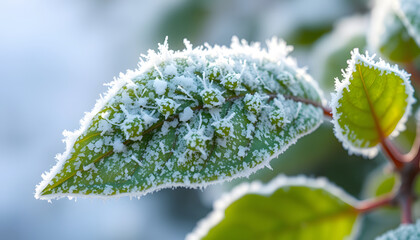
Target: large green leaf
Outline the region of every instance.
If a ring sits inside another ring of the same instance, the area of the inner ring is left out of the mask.
[[[358,212],[353,206],[355,200],[323,179],[310,179],[303,177],[288,178],[280,175],[266,186],[258,182],[240,185],[215,203],[213,212],[205,219],[201,220],[195,230],[187,236],[187,240],[202,239],[232,239],[239,239],[243,240],[250,239],[265,239],[300,240],[307,239],[340,240],[355,234]]]
[[[413,94],[413,89],[409,80],[409,76],[406,72],[398,70],[397,66],[391,66],[382,60],[375,62],[373,56],[359,54],[358,48],[352,51],[352,58],[348,62],[349,65],[344,74],[344,79],[342,81],[336,80],[336,92],[333,96],[331,102],[335,135],[351,153],[361,154],[370,157],[374,157],[377,153],[377,146],[385,137],[398,135],[399,131],[404,130],[407,118],[411,111],[411,106],[414,101]]]
[[[420,239],[420,221],[416,221],[418,222],[414,224],[404,224],[397,228],[397,229],[389,231],[383,235],[379,237],[376,238],[376,240],[416,240]]]
[[[417,22],[419,17],[418,6],[414,7],[412,5],[419,5],[418,1],[402,0],[377,0],[372,13],[372,22],[370,30],[368,33],[368,39],[371,48],[377,51],[390,60],[397,62],[410,62],[417,57],[420,56],[420,49],[418,32],[419,22]],[[403,12],[401,9],[407,10]],[[400,5],[405,7],[401,8]]]
[[[140,196],[159,189],[179,186],[196,187],[248,175],[265,166],[299,138],[317,128],[322,121],[321,96],[314,81],[287,56],[291,49],[284,42],[274,39],[268,43],[268,50],[262,50],[258,44],[251,45],[234,39],[231,47],[209,46],[193,49],[189,43],[184,51],[175,52],[168,49],[167,44],[161,45],[158,53],[150,51],[145,61],[140,63],[140,69],[122,76],[113,82],[106,96],[99,100],[92,112],[87,114],[80,129],[73,133],[67,133],[67,151],[59,156],[57,165],[45,176],[43,182],[36,188],[36,198],[46,199],[67,196]]]

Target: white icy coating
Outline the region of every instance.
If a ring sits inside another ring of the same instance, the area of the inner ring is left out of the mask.
[[[416,41],[417,44],[420,48],[420,1],[416,0],[399,0],[401,1],[396,1],[396,11],[402,21],[407,29],[412,38]]]
[[[157,80],[154,80],[153,87],[154,87],[157,94],[161,95],[165,94],[167,86],[167,82],[163,80],[159,79],[155,79]]]
[[[199,221],[193,231],[186,236],[186,240],[196,240],[201,239],[206,236],[209,231],[224,219],[224,214],[227,207],[239,199],[248,194],[256,194],[266,196],[270,196],[277,190],[281,188],[286,188],[296,186],[302,186],[314,189],[321,189],[340,199],[349,205],[356,206],[358,201],[338,187],[329,182],[324,178],[309,178],[304,176],[288,177],[284,175],[279,175],[268,183],[264,184],[259,181],[255,181],[250,183],[244,183],[236,187],[229,193],[225,194],[213,204],[213,211],[205,218]],[[352,236],[356,235],[358,230],[358,224],[359,220],[356,220],[355,226],[349,239],[353,239]]]
[[[376,240],[416,240],[420,239],[420,220],[416,220],[418,221],[414,224],[404,224],[400,225],[397,229],[391,230],[387,232],[381,236],[377,237]]]
[[[179,116],[180,121],[185,122],[189,120],[193,117],[193,110],[189,107],[187,107],[187,109],[186,107],[182,113],[180,113],[180,118]]]
[[[332,109],[333,117],[332,122],[334,126],[334,131],[335,135],[343,145],[348,150],[350,154],[359,154],[371,158],[375,157],[378,152],[378,146],[367,148],[355,146],[348,139],[351,132],[349,129],[342,129],[338,122],[341,116],[337,111],[340,105],[339,100],[342,98],[344,89],[348,88],[352,75],[356,70],[356,63],[361,65],[380,70],[384,74],[389,74],[393,73],[399,77],[404,81],[405,91],[408,96],[406,100],[407,104],[403,117],[399,121],[394,130],[390,135],[390,137],[396,137],[400,132],[405,130],[405,124],[412,110],[412,106],[415,101],[414,95],[414,90],[409,79],[410,75],[403,70],[398,69],[397,65],[392,66],[380,58],[379,61],[374,61],[375,55],[370,56],[366,51],[366,55],[361,55],[358,49],[354,49],[351,53],[351,58],[348,62],[348,67],[343,73],[343,79],[340,81],[337,77],[335,83],[335,93],[332,93],[331,102],[330,104]]]
[[[297,67],[296,62],[287,55],[292,49],[282,41],[274,38],[267,42],[268,49],[262,49],[259,43],[250,44],[233,37],[231,46],[208,46],[194,48],[185,40],[186,49],[182,51],[170,51],[166,42],[159,46],[159,52],[150,50],[147,56],[143,56],[137,70],[129,71],[110,83],[108,92],[98,100],[93,110],[82,119],[80,129],[73,132],[65,132],[66,151],[57,157],[58,162],[49,172],[43,175],[43,181],[37,186],[35,197],[42,199],[66,197],[102,197],[139,196],[165,188],[176,187],[201,187],[239,177],[245,177],[269,164],[270,160],[275,158],[301,137],[315,130],[322,121],[322,110],[317,107],[287,99],[288,95],[319,103],[323,101],[318,86],[304,70]],[[277,96],[276,101],[282,101],[285,110],[290,109],[292,123],[288,124],[286,128],[276,130],[269,120],[273,96]],[[247,93],[261,100],[261,108],[259,114],[241,113],[244,106],[243,99]],[[232,122],[233,129],[228,140],[215,136],[217,124],[222,119],[230,120],[223,123],[229,126]],[[227,83],[222,79],[214,79],[214,72],[219,70],[220,76],[240,76],[240,87],[229,89],[224,87]],[[215,90],[217,101],[204,105],[200,94],[207,89]],[[175,111],[173,115],[163,111],[163,105],[173,107]],[[86,138],[88,143],[86,147],[75,141]],[[47,186],[53,193],[45,195],[40,194]],[[124,184],[116,188],[112,184],[116,182]],[[261,142],[257,146],[253,148],[253,142]],[[71,181],[76,181],[78,186],[72,185]],[[265,148],[257,147],[266,144]]]

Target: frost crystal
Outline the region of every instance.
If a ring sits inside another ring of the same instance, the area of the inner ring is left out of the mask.
[[[376,240],[415,240],[420,239],[420,220],[419,220],[414,224],[408,224],[410,225],[405,224],[401,225],[401,226],[394,230],[389,231],[383,235],[379,237],[376,238]]]
[[[174,100],[167,98],[163,98],[161,99],[156,99],[156,104],[157,102],[159,112],[164,116],[166,120],[167,118],[175,113],[177,108],[181,105],[179,104],[177,104]]]
[[[124,121],[121,126],[121,129],[124,131],[127,141],[128,139],[133,140],[141,140],[142,136],[141,134],[146,126],[145,125],[144,120],[138,115],[129,115]]]
[[[164,188],[181,186],[200,187],[248,175],[265,166],[299,138],[317,128],[322,120],[322,110],[316,106],[302,103],[295,99],[308,100],[320,105],[323,100],[317,86],[305,71],[297,67],[296,62],[287,55],[292,48],[275,38],[267,42],[268,48],[263,50],[258,43],[252,44],[233,38],[231,46],[209,46],[193,48],[186,40],[186,49],[182,51],[171,51],[166,42],[159,46],[159,52],[150,50],[141,60],[138,69],[123,74],[109,85],[109,91],[82,120],[81,128],[73,133],[67,132],[66,141],[66,151],[58,157],[58,163],[44,178],[43,182],[36,189],[36,198],[48,199],[66,196],[101,196],[106,197],[126,195],[139,196]],[[276,101],[281,101],[289,122],[281,128],[273,128],[272,123],[277,115],[270,114],[270,110],[278,108]],[[278,78],[285,75],[289,78]]]
[[[247,110],[254,114],[258,114],[261,110],[263,105],[263,99],[260,94],[256,93],[254,95],[250,94],[246,94],[244,101],[246,110]]]
[[[201,96],[205,107],[210,108],[216,107],[221,105],[225,102],[225,98],[222,96],[222,92],[219,91],[219,90],[212,88],[206,88],[200,92],[200,96]]]
[[[224,86],[227,89],[232,91],[236,90],[240,90],[242,80],[240,74],[230,74],[223,78],[223,79],[221,82]]]

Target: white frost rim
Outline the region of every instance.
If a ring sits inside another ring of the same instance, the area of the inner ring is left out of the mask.
[[[144,195],[158,191],[162,189],[182,187],[193,188],[203,188],[209,185],[230,181],[236,178],[242,177],[246,177],[265,167],[271,168],[269,163],[272,159],[276,158],[299,139],[304,136],[311,133],[319,127],[323,121],[322,112],[321,110],[319,122],[311,129],[305,133],[299,135],[291,141],[276,153],[256,166],[245,171],[235,174],[231,177],[225,177],[209,183],[196,183],[187,185],[182,183],[166,184],[151,188],[143,192],[131,193],[125,193],[109,196],[97,194],[91,194],[87,195],[81,194],[52,194],[42,197],[41,192],[61,169],[70,155],[73,146],[79,136],[87,129],[93,118],[122,87],[128,84],[133,84],[131,79],[141,74],[150,68],[165,60],[182,56],[196,52],[209,51],[213,50],[217,52],[233,51],[244,52],[260,59],[267,58],[276,61],[281,61],[290,67],[296,69],[297,74],[301,74],[304,80],[311,84],[317,92],[320,97],[323,104],[326,102],[322,92],[317,83],[311,76],[307,74],[305,68],[298,68],[296,60],[287,55],[292,51],[293,47],[286,45],[286,43],[276,37],[266,41],[267,49],[262,49],[259,42],[249,44],[244,40],[240,40],[234,35],[230,48],[216,45],[212,48],[209,44],[204,44],[206,48],[200,47],[193,48],[189,41],[185,39],[186,50],[178,51],[169,50],[166,37],[164,44],[159,44],[159,53],[149,49],[147,56],[141,55],[146,61],[141,58],[137,70],[134,71],[128,70],[126,74],[120,73],[119,78],[115,78],[114,81],[108,84],[109,88],[105,96],[100,96],[91,112],[87,112],[80,122],[80,128],[73,132],[65,130],[63,134],[65,138],[63,140],[66,144],[66,149],[64,153],[56,155],[57,163],[47,172],[42,174],[43,180],[36,187],[34,197],[37,199],[46,200],[59,199],[65,197],[70,199],[78,197],[85,198],[100,198],[104,199],[117,198],[126,196],[139,198]]]
[[[405,91],[408,96],[406,100],[407,104],[405,111],[402,117],[399,121],[394,130],[390,135],[391,138],[398,136],[400,132],[405,130],[405,124],[412,111],[412,104],[416,102],[414,96],[413,98],[414,90],[409,79],[411,75],[403,70],[399,70],[397,65],[392,66],[380,58],[379,61],[375,62],[375,55],[369,55],[367,51],[365,55],[360,54],[357,48],[351,52],[351,58],[348,62],[348,66],[343,75],[344,79],[341,82],[337,77],[335,82],[336,94],[332,93],[332,96],[330,105],[332,109],[333,117],[331,121],[334,126],[334,133],[338,140],[342,142],[344,148],[348,150],[350,154],[356,154],[372,158],[376,156],[378,152],[378,146],[370,148],[362,148],[354,146],[343,133],[343,130],[338,123],[341,115],[337,111],[338,107],[340,106],[339,101],[342,97],[343,91],[346,87],[347,90],[350,84],[350,80],[352,77],[352,73],[356,71],[356,64],[362,64],[379,70],[383,73],[393,73],[402,79],[403,79],[405,86]]]
[[[234,188],[231,192],[224,195],[215,202],[213,206],[213,211],[208,214],[205,218],[199,221],[193,231],[186,236],[186,240],[195,240],[203,238],[211,229],[224,219],[224,212],[227,207],[242,197],[248,194],[257,194],[267,196],[272,194],[280,188],[285,188],[293,186],[303,186],[315,189],[322,189],[341,199],[346,203],[354,206],[359,202],[357,200],[338,187],[328,181],[324,178],[308,178],[304,176],[288,177],[284,175],[280,175],[275,178],[265,185],[259,181],[255,181],[250,183],[244,183]],[[347,239],[352,239],[357,235],[360,223],[360,218],[358,217],[356,221],[351,234]]]

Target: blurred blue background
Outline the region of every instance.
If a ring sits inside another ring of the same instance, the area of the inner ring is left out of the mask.
[[[99,95],[107,90],[103,84],[109,82],[122,71],[136,68],[139,55],[153,49],[169,35],[170,48],[183,49],[182,40],[187,37],[195,46],[207,42],[211,44],[229,44],[233,35],[252,41],[263,41],[275,35],[287,40],[295,49],[292,55],[297,58],[300,66],[309,66],[309,71],[326,88],[332,89],[333,78],[323,78],[321,55],[331,47],[328,42],[332,36],[337,43],[347,36],[337,33],[341,19],[356,16],[358,22],[346,25],[363,37],[366,27],[364,14],[370,10],[368,1],[340,0],[258,0],[213,0],[152,1],[122,0],[1,0],[0,5],[0,189],[0,239],[181,239],[194,228],[196,221],[206,216],[214,199],[240,181],[251,181],[246,179],[211,187],[203,191],[186,189],[166,190],[145,196],[139,200],[125,198],[108,200],[82,199],[72,200],[62,199],[51,203],[33,199],[34,188],[41,180],[41,174],[55,164],[55,155],[64,151],[61,131],[78,129],[80,120],[86,111],[90,111]],[[372,169],[381,164],[382,159],[368,160],[348,156],[333,136],[331,125],[326,123],[312,135],[305,138],[272,164],[274,170],[263,169],[251,178],[266,181],[280,173],[292,175],[303,173],[313,176],[326,176],[352,194],[359,198],[364,178]]]

